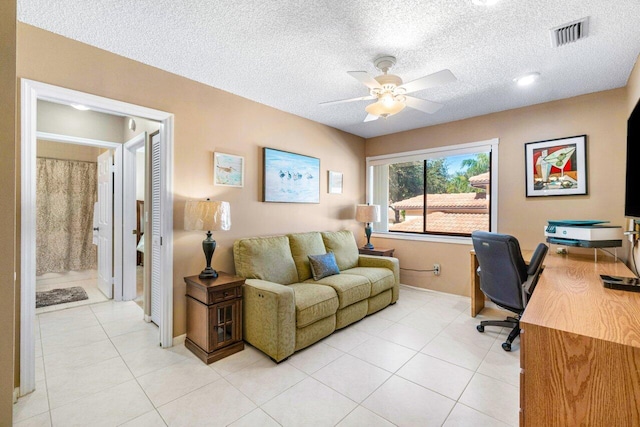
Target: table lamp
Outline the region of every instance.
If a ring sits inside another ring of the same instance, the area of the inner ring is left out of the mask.
[[[216,242],[212,237],[211,231],[217,231],[222,230],[226,231],[230,229],[231,222],[230,217],[230,203],[223,201],[212,201],[208,199],[205,201],[187,201],[185,206],[184,221],[184,228],[186,231],[197,230],[207,230],[206,238],[202,244],[206,262],[206,267],[199,275],[199,279],[210,279],[218,277],[218,273],[211,266],[211,260],[216,247]]]
[[[380,222],[380,206],[378,205],[360,204],[356,206],[356,220],[365,223],[365,232],[367,239],[367,243],[363,248],[370,249],[374,249],[374,246],[370,243],[371,231],[372,233],[371,222]]]

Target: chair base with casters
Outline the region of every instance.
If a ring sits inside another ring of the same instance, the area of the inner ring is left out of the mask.
[[[491,326],[508,327],[512,328],[506,340],[502,345],[503,350],[507,351],[511,351],[511,346],[515,338],[520,335],[520,330],[519,321],[520,317],[519,315],[516,317],[508,316],[504,321],[496,320],[489,320],[483,321],[475,327],[479,332],[483,333],[486,326]]]

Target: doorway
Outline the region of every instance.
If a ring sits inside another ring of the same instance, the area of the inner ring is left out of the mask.
[[[98,234],[94,229],[98,228],[97,222],[99,210],[97,206],[98,184],[95,177],[99,174],[98,158],[110,155],[110,149],[85,145],[57,142],[39,138],[37,142],[36,163],[36,227],[37,231],[36,262],[36,314],[107,301],[108,297],[98,286],[99,247]],[[38,112],[40,116],[39,129],[66,132],[66,127],[82,119],[88,122],[88,129],[103,117],[101,113],[78,112],[71,107],[39,101]],[[103,258],[112,259],[111,245]]]
[[[172,180],[173,144],[173,115],[168,113],[25,79],[21,79],[21,266],[20,365],[20,395],[28,394],[35,389],[35,350],[34,346],[36,237],[35,216],[36,198],[35,175],[37,128],[37,101],[41,99],[56,103],[85,105],[95,110],[121,116],[136,116],[160,122],[159,139],[160,160],[159,165],[158,199],[159,203],[157,230],[162,237],[156,249],[160,256],[159,297],[159,320],[160,331],[159,342],[162,347],[172,347],[173,327],[173,216]],[[122,258],[122,242],[125,230],[121,228],[114,233],[115,258]],[[121,211],[114,209],[114,223],[124,224]],[[122,280],[122,272],[114,271],[114,281]],[[122,170],[116,164],[116,176],[122,178]],[[127,232],[131,235],[131,229]]]

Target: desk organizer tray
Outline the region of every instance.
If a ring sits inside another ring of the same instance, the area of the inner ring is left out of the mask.
[[[624,277],[604,275],[600,275],[602,281],[604,286],[605,287],[610,289],[623,290],[635,292],[640,292],[640,279],[633,277]]]

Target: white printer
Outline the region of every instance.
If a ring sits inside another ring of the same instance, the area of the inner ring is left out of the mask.
[[[588,248],[603,248],[618,247],[622,246],[622,226],[601,225],[609,222],[588,220],[583,221],[567,220],[558,220],[556,221],[549,221],[544,232],[548,243],[569,246],[574,246]]]

